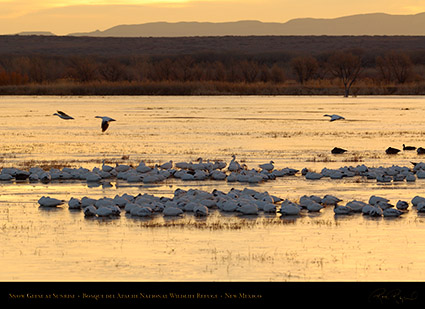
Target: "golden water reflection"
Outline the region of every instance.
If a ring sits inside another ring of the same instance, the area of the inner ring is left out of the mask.
[[[412,209],[400,218],[368,218],[358,214],[336,217],[331,206],[314,215],[306,213],[297,218],[281,218],[279,214],[250,217],[226,215],[214,210],[206,219],[199,219],[189,214],[176,220],[157,216],[149,220],[133,218],[123,213],[117,219],[86,219],[80,211],[69,211],[66,206],[56,209],[38,208],[37,200],[43,195],[68,200],[72,197],[112,197],[118,194],[150,193],[161,196],[171,196],[176,188],[229,191],[232,187],[243,189],[247,184],[210,181],[185,182],[170,179],[157,185],[133,184],[114,180],[108,185],[89,187],[85,182],[71,181],[42,183],[0,183],[0,243],[0,258],[3,266],[0,280],[119,281],[419,281],[425,277],[425,241],[422,236],[425,229],[425,217]],[[233,153],[250,167],[273,160],[276,167],[320,169],[361,164],[370,166],[411,165],[411,161],[421,161],[416,152],[402,152],[396,156],[388,156],[383,151],[389,146],[400,148],[403,143],[423,147],[422,115],[425,108],[423,97],[338,98],[334,97],[4,97],[0,98],[0,163],[3,167],[24,166],[49,162],[92,168],[101,165],[102,159],[135,164],[142,160],[151,165],[168,161],[193,161],[199,158],[229,160]],[[256,190],[269,192],[283,198],[297,199],[305,194],[333,194],[343,199],[343,203],[353,199],[367,200],[372,195],[383,195],[395,203],[398,199],[409,200],[417,195],[425,195],[424,181],[380,184],[373,180],[355,179],[308,181],[299,176],[281,178],[258,185],[247,185]],[[117,119],[103,135],[96,115],[109,116]],[[59,108],[77,119],[73,122],[65,121],[51,115]],[[324,116],[325,112],[345,115],[346,121],[330,123]],[[349,149],[345,155],[332,156],[329,151],[335,146]]]

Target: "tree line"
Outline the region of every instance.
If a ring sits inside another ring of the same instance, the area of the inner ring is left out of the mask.
[[[210,53],[187,55],[110,57],[90,56],[50,56],[34,55],[22,56],[4,55],[0,57],[0,86],[36,84],[52,85],[65,82],[83,84],[93,82],[124,83],[177,81],[186,83],[198,82],[248,83],[263,83],[280,84],[289,83],[293,85],[305,86],[315,82],[325,81],[339,83],[344,91],[344,95],[348,96],[352,88],[359,80],[375,85],[390,84],[395,85],[424,82],[425,78],[425,55],[411,55],[403,51],[390,51],[373,56],[361,50],[344,50],[323,54],[284,55],[278,56],[239,54],[218,54]]]

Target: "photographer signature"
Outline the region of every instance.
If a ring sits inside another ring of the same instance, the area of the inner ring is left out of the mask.
[[[390,302],[392,303],[399,304],[403,304],[409,302],[414,301],[418,299],[418,295],[417,291],[413,291],[408,295],[403,295],[403,293],[401,289],[394,289],[388,290],[385,288],[380,288],[375,290],[374,290],[369,297],[369,301],[380,302],[381,304]]]

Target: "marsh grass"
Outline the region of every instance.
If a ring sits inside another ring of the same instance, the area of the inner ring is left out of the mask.
[[[19,168],[25,170],[29,170],[30,168],[37,167],[41,168],[47,171],[53,169],[62,169],[66,167],[70,168],[81,167],[82,165],[93,164],[100,166],[103,162],[105,160],[105,164],[116,164],[125,163],[131,165],[136,165],[140,162],[135,160],[130,161],[130,156],[124,154],[121,158],[113,159],[104,159],[99,158],[86,160],[33,160],[35,159],[20,161],[15,165],[13,167]],[[153,160],[143,160],[149,164],[154,162]],[[0,169],[7,166],[0,166]],[[2,162],[0,158],[0,164]]]
[[[214,216],[214,218],[194,218],[189,216],[177,218],[162,220],[158,218],[154,219],[141,220],[137,220],[137,223],[140,227],[149,229],[154,228],[170,228],[187,229],[220,231],[229,231],[250,229],[274,227],[285,226],[289,226],[297,224],[304,224],[318,226],[335,226],[340,224],[335,220],[311,217],[307,220],[302,220],[306,217],[302,214],[298,216],[282,216],[277,213],[274,217],[248,216],[227,217],[219,216]]]
[[[336,160],[330,158],[328,155],[324,154],[317,154],[316,156],[306,159],[306,162],[336,162]]]
[[[163,81],[120,81],[116,82],[100,81],[94,81],[82,83],[73,81],[62,81],[46,84],[31,83],[23,85],[8,85],[0,86],[0,94],[3,95],[211,95],[320,95],[343,95],[343,90],[340,86],[331,84],[325,85],[322,83],[306,86],[295,84],[288,82],[277,83],[273,82],[238,82],[216,81],[182,81],[178,80],[174,81],[165,80]],[[391,86],[392,95],[420,95],[425,94],[425,84],[415,84],[399,86],[394,90]],[[356,95],[388,95],[388,87],[372,85],[358,85],[355,90]]]
[[[364,159],[362,155],[358,154],[354,154],[342,160],[342,162],[364,162]]]

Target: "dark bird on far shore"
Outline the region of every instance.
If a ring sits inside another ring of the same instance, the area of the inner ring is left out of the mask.
[[[386,149],[386,154],[398,154],[396,153],[400,152],[400,150],[395,148],[389,147]]]
[[[417,154],[425,154],[425,149],[421,147],[420,146],[417,150]]]
[[[416,150],[416,147],[412,146],[406,146],[404,143],[403,146],[403,150]]]
[[[104,132],[108,129],[109,125],[109,122],[113,121],[117,121],[116,120],[109,117],[103,116],[95,116],[95,118],[99,118],[102,119],[101,128],[102,128],[102,132]]]
[[[57,111],[57,113],[52,114],[55,115],[61,118],[62,119],[69,120],[74,119],[74,118],[65,113],[61,111]]]
[[[334,147],[331,151],[332,154],[342,154],[346,152],[347,150],[337,147]]]

